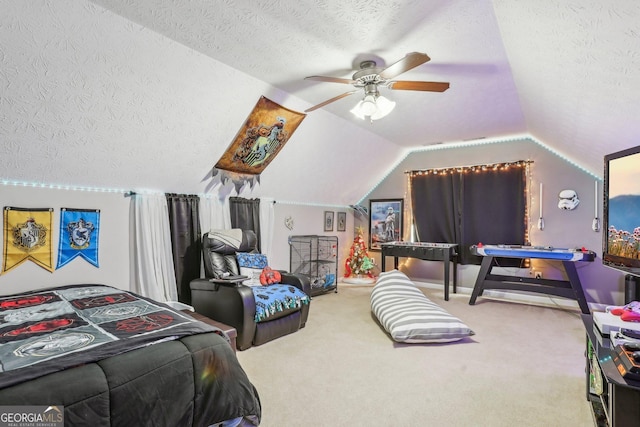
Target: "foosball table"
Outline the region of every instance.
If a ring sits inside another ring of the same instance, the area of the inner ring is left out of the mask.
[[[394,257],[394,268],[398,269],[398,258],[403,257],[434,261],[443,261],[444,265],[444,299],[449,301],[449,289],[450,263],[453,263],[453,292],[456,293],[457,279],[457,263],[458,261],[457,244],[443,243],[415,242],[389,242],[381,244],[382,257],[381,258],[381,270],[385,272],[385,259],[388,255]]]

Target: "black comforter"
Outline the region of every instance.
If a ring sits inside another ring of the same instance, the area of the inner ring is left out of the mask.
[[[74,285],[0,298],[0,405],[64,405],[65,425],[121,426],[209,426],[234,418],[243,425],[259,425],[261,411],[258,394],[241,367],[223,332],[162,304],[132,293],[101,285]]]

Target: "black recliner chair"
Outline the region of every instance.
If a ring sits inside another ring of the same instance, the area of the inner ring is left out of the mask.
[[[256,248],[257,240],[255,233],[250,230],[242,230],[242,241],[238,248],[205,232],[202,239],[204,266],[206,278],[195,279],[190,282],[191,296],[191,304],[197,312],[209,318],[234,327],[237,332],[236,345],[238,350],[244,350],[254,346],[260,345],[280,337],[297,331],[305,326],[308,316],[310,303],[282,310],[274,313],[267,318],[258,322],[255,321],[256,307],[253,291],[251,287],[238,283],[224,283],[209,280],[223,278],[228,274],[239,275],[240,271],[236,257],[237,252],[259,253]],[[308,277],[281,271],[281,283],[294,286],[310,297],[311,287]]]

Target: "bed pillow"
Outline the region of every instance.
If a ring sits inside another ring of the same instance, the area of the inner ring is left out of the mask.
[[[240,274],[248,277],[248,279],[242,282],[244,285],[253,286],[261,286],[260,279],[260,275],[262,271],[268,264],[266,255],[255,253],[248,253],[238,252],[236,257],[240,271]]]
[[[393,270],[380,274],[372,290],[371,297],[371,309],[383,328],[389,333],[394,341],[406,343],[440,343],[458,341],[475,333],[463,322],[427,298],[404,273],[397,270]]]

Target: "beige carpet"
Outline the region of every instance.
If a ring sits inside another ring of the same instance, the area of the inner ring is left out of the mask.
[[[469,295],[453,294],[448,302],[443,300],[442,289],[422,288],[428,297],[465,322],[476,332],[475,336],[458,343],[431,345],[405,345],[394,343],[375,321],[370,312],[370,286],[342,285],[338,292],[313,297],[307,328],[266,344],[238,353],[238,358],[259,392],[263,408],[262,427],[319,426],[592,426],[593,422],[585,395],[585,332],[578,311],[479,298],[475,306],[468,305]]]

